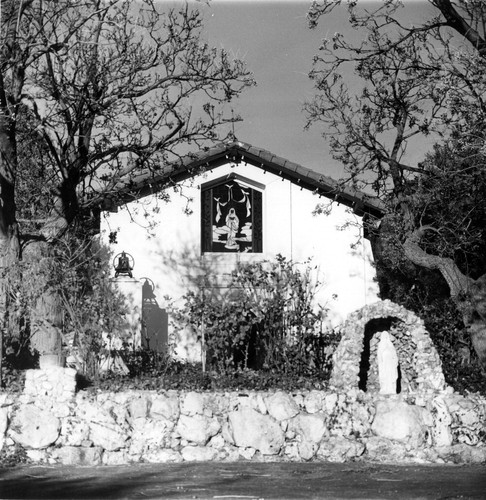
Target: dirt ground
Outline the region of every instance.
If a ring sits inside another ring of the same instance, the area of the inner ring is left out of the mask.
[[[132,465],[89,467],[55,466],[26,466],[0,470],[0,498],[6,499],[265,499],[486,499],[486,466],[480,465],[467,466],[447,465],[391,465],[364,463],[270,463],[241,462],[231,463],[136,464]]]

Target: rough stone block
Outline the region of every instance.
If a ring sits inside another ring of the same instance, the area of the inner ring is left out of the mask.
[[[0,394],[0,407],[5,407],[10,406],[12,405],[14,401],[14,397],[12,394],[5,392],[1,393]]]
[[[320,414],[307,414],[303,413],[298,415],[291,421],[290,428],[292,430],[301,437],[302,441],[313,443],[319,443],[326,434],[328,434],[328,431],[324,415]]]
[[[130,449],[131,453],[144,453],[147,449],[164,448],[169,444],[170,438],[170,432],[174,426],[172,422],[166,419],[162,420],[139,418],[132,421],[132,429]]]
[[[329,393],[324,395],[324,399],[323,406],[327,414],[332,413],[338,401],[338,394],[336,393]]]
[[[226,462],[235,462],[239,460],[241,458],[238,449],[234,448],[235,447],[226,446],[222,452],[222,459]]]
[[[239,456],[246,460],[251,460],[255,455],[257,450],[255,448],[249,447],[247,448],[241,448],[237,451],[239,451]]]
[[[430,406],[434,415],[434,423],[432,431],[432,437],[435,446],[450,446],[452,443],[452,435],[451,428],[452,418],[443,399],[441,398],[436,398],[431,402]]]
[[[46,450],[32,449],[26,449],[25,451],[27,456],[32,462],[37,463],[42,463],[46,461],[47,459],[47,454]]]
[[[51,454],[51,457],[55,459],[59,463],[66,465],[78,465],[82,466],[91,465],[100,465],[102,462],[102,449],[98,447],[92,447],[88,448],[80,447],[65,446],[54,450]]]
[[[293,461],[297,461],[300,459],[299,448],[299,443],[295,442],[286,442],[283,451],[285,456],[289,459]]]
[[[312,391],[305,396],[304,403],[305,408],[307,412],[311,414],[316,413],[322,410],[323,403],[322,398],[322,391]]]
[[[131,400],[129,404],[129,413],[132,420],[139,418],[144,418],[147,416],[149,409],[149,401],[147,397],[136,398]]]
[[[403,461],[407,453],[407,449],[405,443],[376,436],[372,436],[366,439],[366,455],[370,460],[380,462],[399,461]]]
[[[479,425],[482,419],[478,411],[473,407],[460,407],[457,412],[456,415],[463,426],[474,426]]]
[[[40,449],[46,448],[56,442],[59,436],[61,427],[60,420],[51,413],[40,409],[32,405],[22,405],[14,415],[12,421],[9,432],[13,440],[21,445],[25,448]]]
[[[336,436],[331,436],[329,439],[321,443],[318,453],[318,458],[327,460],[327,461],[340,463],[358,458],[364,453],[365,448],[364,444],[358,441]]]
[[[454,441],[468,445],[473,446],[477,445],[480,441],[480,427],[458,426],[453,428],[452,432]]]
[[[193,416],[190,416],[182,414],[179,419],[176,429],[181,438],[193,443],[204,445],[208,442],[210,438],[216,435],[221,429],[221,425],[215,418],[207,417],[203,415],[197,414]]]
[[[207,446],[220,450],[224,448],[226,443],[222,435],[218,434],[211,438],[207,444]]]
[[[300,459],[303,460],[307,461],[312,459],[315,455],[318,449],[319,449],[319,445],[313,442],[307,441],[303,441],[299,443],[298,444],[298,451]]]
[[[166,419],[174,421],[178,419],[180,413],[179,404],[179,399],[177,394],[172,394],[168,395],[158,395],[153,398],[152,403],[149,414],[150,417],[154,419]]]
[[[65,418],[70,416],[71,414],[71,408],[65,397],[63,397],[61,401],[57,401],[53,404],[52,409],[53,414],[58,417],[61,418]]]
[[[175,463],[182,462],[183,459],[180,452],[170,449],[160,449],[156,450],[152,450],[143,455],[143,460],[150,463]]]
[[[200,415],[204,414],[205,404],[205,398],[203,394],[195,392],[188,392],[181,401],[181,413],[185,415],[192,416],[199,414]]]
[[[279,453],[284,443],[284,434],[279,424],[271,417],[267,415],[263,415],[249,408],[243,408],[243,409],[229,413],[229,426],[235,445],[242,448],[252,447],[258,450],[265,455],[275,455]]]
[[[58,442],[60,445],[75,446],[83,446],[83,443],[87,441],[89,437],[89,426],[86,421],[71,417],[62,419],[61,434]]]
[[[422,444],[426,436],[427,427],[426,422],[432,420],[430,413],[424,408],[408,404],[402,401],[388,400],[381,400],[376,403],[376,413],[372,425],[372,430],[377,436],[400,441],[409,442],[414,446]]]
[[[79,411],[77,413],[80,418],[82,418],[88,422],[93,422],[102,424],[113,425],[117,425],[110,411],[110,408],[96,402],[92,401],[86,401],[81,404],[78,404]]]
[[[213,461],[217,456],[219,452],[215,449],[210,447],[196,446],[187,446],[181,449],[181,454],[184,461]]]
[[[130,459],[125,449],[120,451],[115,451],[113,452],[105,451],[102,456],[102,461],[103,465],[122,465],[130,463]]]
[[[109,451],[116,451],[126,446],[126,443],[129,437],[124,429],[118,426],[109,426],[101,423],[91,422],[90,425],[90,438],[94,445]]]
[[[296,404],[291,395],[287,394],[282,391],[280,391],[266,398],[266,406],[270,415],[278,421],[290,419],[299,413],[299,409]]]
[[[465,444],[457,444],[449,447],[438,447],[436,450],[440,458],[447,462],[451,462],[459,464],[476,463],[486,463],[486,447],[472,446]]]

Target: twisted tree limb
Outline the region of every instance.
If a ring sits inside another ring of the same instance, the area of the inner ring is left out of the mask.
[[[451,297],[461,314],[463,321],[471,337],[472,344],[482,365],[482,371],[486,376],[486,274],[475,280],[462,273],[455,262],[450,258],[429,254],[421,248],[420,241],[426,231],[435,229],[429,226],[422,226],[411,234],[402,245],[406,256],[413,264],[433,270],[439,270],[449,286]]]
[[[457,297],[468,291],[474,283],[473,279],[463,274],[452,259],[430,254],[423,250],[420,246],[420,242],[426,231],[437,231],[430,226],[422,226],[412,233],[406,240],[403,245],[405,255],[410,261],[419,266],[434,270],[439,270],[449,286],[450,290],[451,298]]]

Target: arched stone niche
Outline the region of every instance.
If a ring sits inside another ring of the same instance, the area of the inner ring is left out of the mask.
[[[343,327],[341,340],[333,356],[333,368],[330,381],[331,387],[341,391],[346,391],[352,388],[360,389],[366,392],[380,392],[376,354],[381,331],[387,331],[398,356],[398,368],[397,393],[402,394],[425,391],[444,391],[446,387],[440,359],[422,320],[412,312],[388,300],[384,300],[366,306],[349,315]]]

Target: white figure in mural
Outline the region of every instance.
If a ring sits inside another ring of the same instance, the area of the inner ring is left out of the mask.
[[[379,375],[380,393],[385,394],[396,394],[396,387],[398,375],[398,358],[396,350],[387,331],[382,331],[380,334],[380,339],[377,350],[378,373]]]
[[[239,219],[237,216],[234,208],[230,208],[225,220],[227,229],[227,241],[225,247],[229,249],[233,249],[240,248],[238,244],[235,240],[239,227]]]

